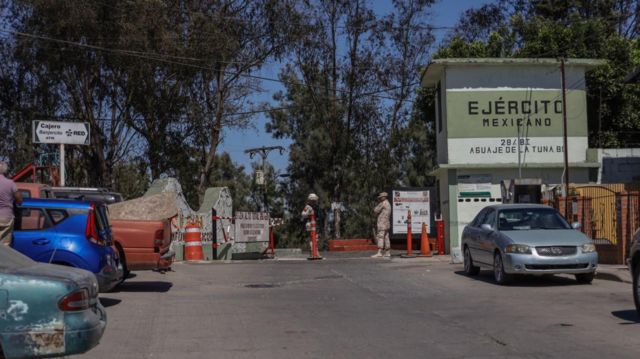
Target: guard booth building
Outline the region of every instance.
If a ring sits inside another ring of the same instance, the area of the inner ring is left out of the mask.
[[[445,221],[445,244],[455,263],[462,260],[460,244],[463,229],[484,206],[503,203],[540,203],[543,192],[563,184],[564,167],[562,81],[560,61],[556,59],[475,58],[471,59],[438,59],[429,64],[422,76],[422,86],[436,89],[435,117],[437,144],[437,167],[431,174],[436,177],[437,199],[436,210]],[[567,59],[565,63],[566,107],[570,182],[585,183],[596,180],[599,163],[588,155],[587,101],[585,87],[585,72],[603,63],[599,60],[581,59]]]

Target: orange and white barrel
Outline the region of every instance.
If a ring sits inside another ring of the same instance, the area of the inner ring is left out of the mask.
[[[199,261],[204,260],[204,256],[202,247],[201,228],[196,224],[192,223],[188,223],[185,228],[184,239],[185,244],[184,253],[184,257],[186,261]]]

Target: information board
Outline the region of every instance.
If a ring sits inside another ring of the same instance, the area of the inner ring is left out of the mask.
[[[393,190],[391,200],[392,209],[393,231],[394,234],[407,234],[407,223],[408,211],[411,210],[412,222],[412,234],[420,234],[422,223],[427,224],[427,232],[430,232],[431,227],[430,204],[430,196],[428,190]]]
[[[32,137],[33,143],[62,144],[89,145],[90,139],[90,127],[88,123],[82,122],[41,121],[37,120],[32,121]]]
[[[267,242],[269,239],[269,214],[262,212],[236,212],[235,219],[235,232],[236,234],[235,241],[244,243],[249,242]]]

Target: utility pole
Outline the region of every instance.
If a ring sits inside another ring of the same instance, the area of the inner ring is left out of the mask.
[[[262,147],[246,149],[244,152],[249,155],[251,160],[257,154],[261,156],[262,160],[262,168],[263,176],[267,177],[266,176],[266,161],[268,156],[271,151],[278,150],[280,154],[284,154],[285,148],[281,146],[262,146]],[[263,183],[263,201],[262,212],[269,212],[267,201],[267,196],[266,177]]]
[[[569,182],[570,184],[569,175],[568,146],[568,137],[566,107],[566,89],[565,66],[565,59],[564,57],[560,59],[561,65],[561,75],[562,97],[562,105],[563,127],[564,172],[564,180],[565,212],[564,214],[567,221],[569,217],[568,203],[569,204],[568,198],[569,194]]]

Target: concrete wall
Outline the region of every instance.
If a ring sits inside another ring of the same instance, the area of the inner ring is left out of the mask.
[[[446,102],[447,104],[446,93],[446,71],[442,76],[440,80],[441,91],[440,96],[435,99],[440,103],[441,113],[441,119],[438,118],[438,104],[436,104],[436,121],[437,131],[436,135],[437,151],[437,159],[438,163],[448,163],[447,134],[447,109]],[[441,123],[442,128],[439,127]]]
[[[626,148],[624,149],[596,149],[597,159],[601,164],[598,174],[598,183],[623,183],[640,182],[640,148]]]

